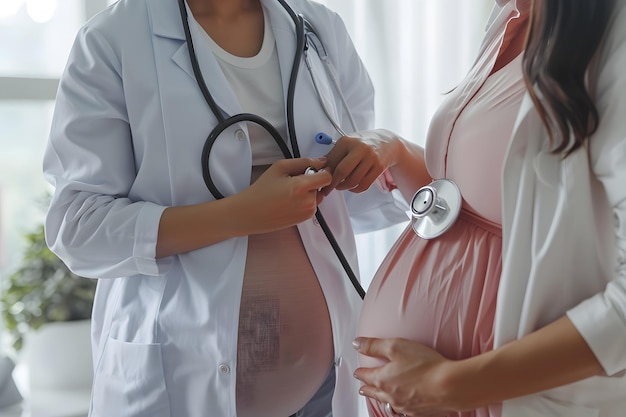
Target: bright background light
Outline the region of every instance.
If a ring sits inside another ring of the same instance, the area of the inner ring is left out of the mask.
[[[27,0],[26,5],[27,11],[32,20],[38,23],[43,23],[47,22],[52,19],[57,8],[57,0]]]
[[[18,11],[24,2],[24,0],[0,0],[0,19],[4,19],[9,18],[17,14]]]

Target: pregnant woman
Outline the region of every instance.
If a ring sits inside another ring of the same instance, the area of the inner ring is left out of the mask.
[[[449,178],[457,184],[463,198],[461,213],[452,228],[435,239],[422,239],[408,226],[383,262],[369,288],[362,311],[355,347],[361,354],[361,367],[355,371],[372,416],[488,416],[492,417],[567,416],[620,417],[626,408],[626,243],[626,75],[626,10],[625,1],[497,0],[478,59],[466,77],[448,97],[432,120],[424,154],[406,144],[390,171],[393,181],[408,199],[432,178]]]

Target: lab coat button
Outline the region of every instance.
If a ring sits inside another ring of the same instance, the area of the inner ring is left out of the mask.
[[[218,368],[220,373],[223,374],[229,374],[230,372],[230,367],[226,364],[220,364]]]
[[[235,132],[235,136],[239,141],[243,141],[246,137],[245,132],[241,129],[237,129]]]

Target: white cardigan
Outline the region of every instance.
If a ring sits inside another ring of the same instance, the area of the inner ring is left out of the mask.
[[[580,149],[565,159],[550,153],[547,147],[547,134],[528,96],[523,103],[503,170],[503,273],[499,291],[496,318],[496,347],[527,334],[566,313],[589,345],[609,377],[596,377],[531,396],[505,402],[503,417],[548,415],[563,416],[626,416],[626,380],[622,372],[626,367],[626,36],[626,3],[618,0],[609,31],[589,77],[600,117],[600,128],[590,139],[589,146]]]

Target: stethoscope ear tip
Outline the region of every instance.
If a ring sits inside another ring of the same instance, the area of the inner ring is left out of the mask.
[[[331,136],[323,132],[321,132],[317,134],[316,133],[315,140],[317,143],[322,144],[328,145],[333,143],[334,142]]]

